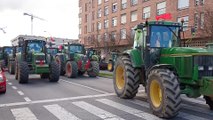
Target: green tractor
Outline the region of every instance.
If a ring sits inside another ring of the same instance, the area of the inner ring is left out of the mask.
[[[22,37],[20,37],[16,40],[12,42],[14,42],[13,45],[18,45],[16,46],[22,47],[22,50],[16,54],[15,61],[15,80],[16,78],[19,82],[20,83],[28,83],[29,75],[30,74],[40,74],[41,78],[49,78],[49,81],[52,82],[56,82],[58,81],[60,76],[59,67],[57,63],[53,61],[48,60],[47,53],[46,42],[45,40],[29,39],[25,39]]]
[[[112,72],[114,69],[115,63],[119,55],[119,52],[117,51],[113,51],[110,53],[111,57],[108,61],[107,68],[108,71]]]
[[[49,47],[51,48],[47,48],[47,52],[48,60],[51,60],[48,62],[55,61],[55,58],[56,56],[59,52],[58,48],[54,47]]]
[[[113,82],[115,91],[118,97],[128,99],[135,97],[138,90],[140,84],[144,85],[151,111],[157,116],[164,118],[171,118],[177,115],[180,109],[181,102],[181,98],[180,94],[184,94],[188,97],[193,98],[197,98],[203,95],[206,102],[209,106],[212,111],[213,109],[213,53],[203,48],[181,47],[181,43],[180,34],[182,30],[182,24],[178,23],[171,22],[157,21],[147,21],[146,23],[142,23],[137,25],[135,29],[136,33],[135,33],[133,49],[126,50],[122,54],[117,60],[115,67],[113,78]]]
[[[21,51],[22,48],[18,46],[13,46],[13,52],[12,53],[8,55],[8,71],[10,74],[14,74],[15,72],[15,61],[16,53],[22,52]]]
[[[11,55],[13,51],[13,47],[11,46],[3,46],[5,47],[1,47],[0,50],[0,64],[1,68],[6,68],[8,65],[8,58],[10,53]]]
[[[74,78],[78,76],[76,75],[82,75],[86,72],[90,77],[94,77],[98,76],[99,72],[99,68],[98,57],[97,55],[90,54],[90,52],[89,51],[86,55],[86,51],[83,45],[81,44],[75,43],[69,44],[68,42],[68,44],[65,49],[64,49],[62,53],[57,54],[55,59],[58,64],[59,64],[61,71],[62,72],[64,72],[66,76],[70,78]]]

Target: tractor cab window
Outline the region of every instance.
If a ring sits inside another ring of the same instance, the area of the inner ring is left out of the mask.
[[[83,53],[82,50],[83,52],[83,47],[79,45],[74,45],[76,46],[71,45],[70,48],[70,53]]]
[[[5,48],[4,51],[4,53],[8,54],[12,54],[13,50],[12,48]]]
[[[144,49],[145,45],[147,32],[146,28],[143,28],[143,30],[139,29],[135,30],[134,43],[133,47],[135,48],[138,47],[143,47]]]
[[[179,27],[167,26],[151,26],[150,39],[150,47],[162,47],[166,48],[173,47],[177,47],[179,44],[179,36],[178,38]]]
[[[42,52],[43,48],[43,42],[28,42],[28,51],[31,52]]]
[[[58,49],[47,49],[47,53],[52,55],[56,55],[58,51],[56,50]]]

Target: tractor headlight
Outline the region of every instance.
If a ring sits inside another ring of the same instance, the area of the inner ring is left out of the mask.
[[[213,70],[213,66],[209,66],[208,69],[209,70]]]
[[[198,70],[201,71],[205,70],[204,69],[204,66],[198,66]]]

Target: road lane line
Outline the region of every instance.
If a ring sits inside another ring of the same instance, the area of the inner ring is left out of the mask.
[[[140,110],[130,107],[127,106],[116,102],[112,101],[108,99],[96,99],[96,101],[98,101],[102,103],[115,108],[128,113],[144,119],[149,120],[161,120],[161,118],[158,118],[158,117],[154,115]]]
[[[30,102],[32,100],[27,97],[24,97],[24,98],[26,102]]]
[[[73,97],[61,98],[53,99],[39,100],[27,102],[20,102],[10,103],[4,104],[0,104],[0,108],[5,107],[18,106],[32,104],[44,103],[57,102],[62,101],[77,100],[91,98],[96,98],[101,97],[112,96],[116,94],[114,93],[109,93],[107,94],[103,94],[91,95],[81,96]]]
[[[15,91],[17,88],[16,86],[12,86],[12,87]]]
[[[55,116],[60,120],[80,120],[80,119],[71,113],[66,110],[60,106],[56,104],[52,104],[54,105],[45,105],[44,107],[51,113]]]
[[[17,91],[18,94],[22,96],[25,94],[21,91]]]
[[[194,115],[187,113],[179,112],[178,116],[176,117],[178,117],[190,120],[210,120],[208,119],[207,119]],[[128,100],[128,101],[138,105],[149,109],[149,103],[139,100]]]
[[[87,86],[77,83],[72,82],[62,79],[59,80],[65,82],[66,82],[74,85],[87,88],[97,92],[105,94],[110,93],[108,92],[97,89]]]
[[[10,82],[8,82],[8,85],[12,85],[12,83]]]
[[[14,116],[16,120],[38,120],[34,114],[33,114],[29,108],[23,107],[25,108],[21,108],[11,109],[11,111]]]
[[[97,107],[83,101],[78,101],[80,102],[73,102],[71,103],[87,111],[96,116],[100,117],[101,119],[114,120],[125,120],[121,118],[120,117],[113,114]]]

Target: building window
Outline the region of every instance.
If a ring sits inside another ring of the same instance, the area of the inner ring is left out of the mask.
[[[178,9],[184,9],[189,7],[189,0],[178,0]]]
[[[204,5],[204,1],[206,0],[200,0],[200,5]]]
[[[101,30],[101,22],[98,22],[97,26],[98,30]]]
[[[126,14],[122,14],[121,17],[121,24],[125,24],[126,22]]]
[[[185,31],[189,29],[187,28],[189,23],[189,16],[183,16],[185,17],[180,17],[178,18],[178,22],[181,22],[182,18],[184,21],[183,27],[184,25],[183,31]]]
[[[166,2],[160,2],[162,3],[158,3],[157,6],[157,15],[160,15],[166,13]]]
[[[92,32],[94,32],[95,28],[95,24],[93,22],[92,24]]]
[[[151,12],[151,7],[147,7],[143,8],[143,17],[144,19],[149,18],[150,18],[151,13],[150,10]]]
[[[104,27],[105,29],[108,28],[109,24],[109,20],[104,20]]]
[[[121,4],[121,8],[122,10],[127,8],[127,0],[122,0]]]
[[[102,8],[98,9],[98,18],[102,17],[101,16],[101,9]]]
[[[133,6],[137,4],[138,2],[138,0],[131,0],[131,5]]]
[[[120,35],[121,39],[126,39],[126,29],[121,29],[120,31]]]
[[[98,0],[98,5],[100,5],[102,1],[103,0]]]
[[[105,6],[104,10],[104,14],[105,16],[109,14],[109,7],[107,6]]]
[[[82,18],[80,16],[79,20],[79,24],[83,23],[82,22]]]
[[[201,0],[195,0],[195,6],[198,6],[199,5],[199,1]]]
[[[87,26],[85,26],[84,31],[85,35],[87,32]]]
[[[82,13],[82,7],[79,7],[79,13]]]
[[[85,22],[89,21],[88,20],[88,15],[86,13],[85,18]]]
[[[107,41],[108,39],[108,34],[106,33],[104,33],[104,40]]]
[[[116,40],[116,31],[112,31],[111,34],[111,40]]]
[[[112,11],[113,13],[117,11],[117,3],[113,3],[112,7]]]
[[[102,41],[101,40],[101,35],[99,33],[97,36],[98,42]]]
[[[81,28],[79,28],[79,34],[81,34]]]
[[[143,0],[143,2],[146,2],[150,0],[148,0]]]
[[[137,11],[132,11],[131,14],[131,22],[137,21]]]
[[[86,2],[85,7],[85,12],[86,12],[88,8],[87,9],[88,5]]]
[[[200,16],[200,28],[203,29],[204,27],[204,13],[201,13]]]
[[[95,18],[95,12],[93,10],[92,15],[92,20],[96,19]]]
[[[104,0],[104,2],[108,2],[110,0]]]
[[[199,21],[199,17],[198,13],[195,13],[194,16],[194,28],[197,29],[198,27]]]
[[[115,26],[117,26],[117,17],[113,17],[112,20],[112,24],[113,28]]]

